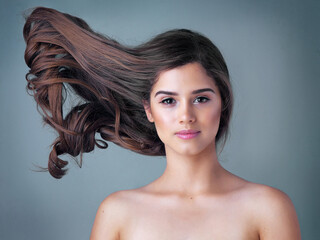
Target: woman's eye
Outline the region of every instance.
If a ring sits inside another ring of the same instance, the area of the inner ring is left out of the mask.
[[[203,103],[208,101],[209,99],[206,97],[198,97],[193,101],[196,103]]]
[[[160,103],[162,103],[166,105],[169,105],[174,103],[176,101],[174,99],[170,98],[165,98],[167,99],[163,99]]]

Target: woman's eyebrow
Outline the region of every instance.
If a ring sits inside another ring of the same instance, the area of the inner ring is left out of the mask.
[[[177,92],[165,91],[161,90],[157,92],[154,97],[155,97],[160,94],[170,95],[177,96],[178,94]],[[208,91],[215,93],[213,89],[209,88],[202,88],[204,89],[199,89],[192,91],[192,94],[197,94]]]
[[[192,91],[192,94],[196,94],[208,91],[210,91],[214,93],[216,92],[212,89],[210,88],[202,88],[204,89],[200,89]]]

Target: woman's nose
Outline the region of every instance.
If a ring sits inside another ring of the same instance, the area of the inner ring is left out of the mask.
[[[179,109],[179,122],[183,124],[184,123],[192,123],[196,121],[196,118],[192,104],[188,103],[181,103]]]

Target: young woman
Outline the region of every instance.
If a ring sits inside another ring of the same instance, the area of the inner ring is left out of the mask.
[[[96,33],[81,19],[47,8],[36,8],[27,18],[24,28],[24,37],[27,44],[25,59],[30,70],[27,75],[28,87],[32,92],[44,116],[44,120],[58,131],[59,136],[55,141],[49,157],[48,170],[53,177],[60,178],[64,175],[67,162],[59,158],[60,154],[80,155],[84,152],[92,151],[95,146],[106,148],[109,141],[138,153],[157,156],[166,155],[167,166],[162,176],[151,183],[138,189],[118,191],[108,196],[102,203],[98,210],[91,234],[90,240],[192,239],[299,240],[300,236],[299,225],[293,204],[286,194],[269,186],[252,183],[230,173],[220,165],[217,155],[218,143],[225,144],[233,103],[232,93],[227,66],[220,52],[209,39],[198,33],[184,29],[168,31],[137,47],[127,47],[111,39]],[[63,104],[70,89],[81,99],[66,115]],[[95,133],[100,133],[102,140],[95,139]]]

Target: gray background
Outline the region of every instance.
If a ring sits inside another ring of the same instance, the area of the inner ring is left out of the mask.
[[[288,194],[295,205],[301,226],[303,239],[310,240],[320,239],[319,232],[320,225],[319,156],[320,139],[319,134],[319,69],[320,49],[319,45],[320,1],[314,1],[155,1],[109,1],[105,0],[77,1],[65,0],[61,1],[1,0],[0,13],[1,26],[0,51],[1,76],[0,85],[0,146],[1,156],[0,179],[0,239],[88,239],[97,208],[102,200],[109,194],[118,190],[136,188],[146,184],[160,176],[165,168],[165,159],[160,157],[145,157],[110,144],[109,150],[96,149],[93,153],[85,154],[83,168],[79,169],[73,160],[69,165],[70,173],[60,180],[53,179],[48,173],[33,173],[34,165],[46,166],[51,144],[56,135],[49,127],[43,126],[34,101],[26,92],[24,75],[28,70],[23,58],[25,45],[22,36],[23,19],[22,11],[30,7],[41,6],[51,7],[83,18],[94,29],[115,38],[125,44],[136,45],[163,31],[173,28],[189,28],[203,33],[215,42],[224,55],[230,70],[235,94],[235,109],[231,125],[231,136],[220,158],[224,167],[230,171],[248,180],[269,185],[280,189]]]

